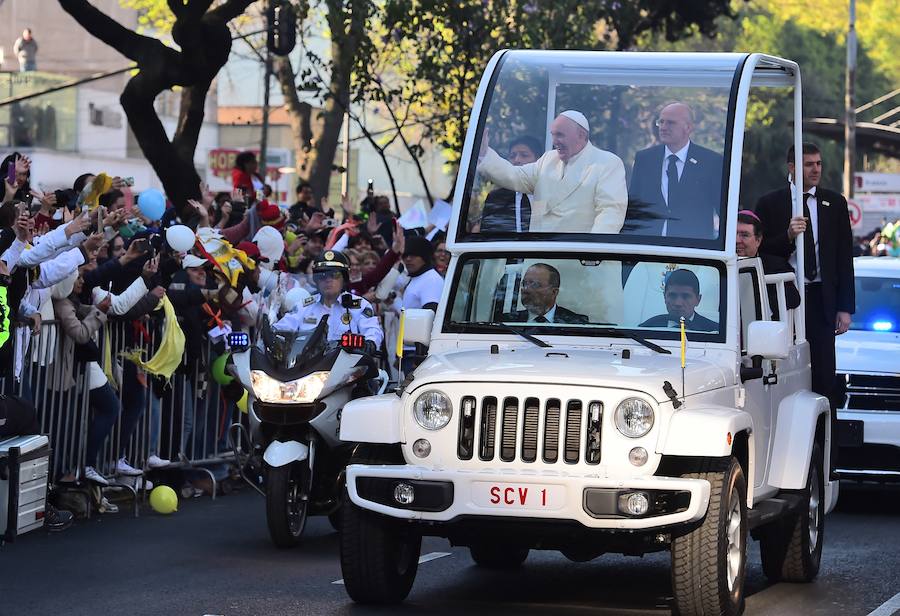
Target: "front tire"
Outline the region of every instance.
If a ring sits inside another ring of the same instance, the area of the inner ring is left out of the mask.
[[[306,462],[293,462],[283,467],[267,467],[266,498],[266,513],[268,530],[273,543],[280,548],[291,548],[298,545],[306,522],[308,510],[308,472]]]
[[[797,512],[773,523],[763,530],[760,542],[761,557],[764,572],[771,581],[800,582],[810,582],[817,576],[820,567],[824,535],[824,521],[825,517],[823,457],[821,446],[817,441],[813,448],[803,504]]]
[[[710,482],[710,499],[706,515],[700,526],[689,533],[675,538],[672,543],[672,583],[677,611],[681,616],[737,615],[742,612],[744,604],[744,586],[748,529],[746,502],[747,487],[742,469],[735,457],[722,460],[707,460],[699,472],[683,475],[687,478],[704,479]]]

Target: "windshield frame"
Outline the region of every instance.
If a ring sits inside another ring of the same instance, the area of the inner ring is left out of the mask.
[[[651,236],[629,233],[610,233],[504,232],[492,231],[473,233],[466,233],[466,223],[469,219],[473,190],[478,172],[477,168],[479,160],[477,150],[483,137],[497,82],[501,75],[504,64],[511,58],[533,53],[529,52],[505,50],[497,53],[496,63],[491,62],[486,70],[491,72],[484,90],[483,99],[475,101],[478,112],[477,124],[468,157],[458,216],[456,222],[455,244],[507,241],[548,242],[552,243],[569,242],[648,245],[678,247],[722,252],[726,250],[729,225],[729,196],[735,121],[737,112],[739,87],[749,54],[722,54],[737,56],[729,90],[724,139],[722,174],[719,215],[719,233],[716,239]],[[547,54],[578,53],[592,53],[588,52],[542,52]],[[648,64],[652,62],[651,53],[646,53]],[[704,69],[697,67],[698,72]]]
[[[638,262],[661,263],[673,263],[673,257],[664,255],[575,251],[543,250],[507,251],[501,254],[495,251],[487,252],[477,251],[462,253],[453,266],[453,277],[446,297],[445,308],[441,325],[441,334],[499,334],[494,327],[452,321],[452,314],[457,292],[461,289],[460,283],[465,266],[469,261],[495,259],[560,259],[625,262],[631,260]],[[650,340],[679,341],[681,333],[677,330],[670,330],[596,325],[590,328],[552,325],[531,325],[516,322],[515,327],[542,339],[559,335],[573,337],[604,338],[621,338],[628,341],[631,334]],[[688,339],[692,342],[726,343],[728,327],[727,280],[727,268],[724,260],[713,258],[691,257],[677,257],[677,264],[701,266],[715,268],[719,274],[719,331],[715,333],[692,331],[687,332]],[[622,332],[622,336],[611,336],[609,330]]]

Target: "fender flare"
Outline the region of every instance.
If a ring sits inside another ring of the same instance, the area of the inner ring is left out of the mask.
[[[703,406],[705,407],[678,410],[672,414],[665,435],[662,436],[658,453],[663,455],[701,457],[723,457],[731,455],[735,435],[743,431],[752,432],[752,417],[744,411],[720,406]],[[752,438],[749,444],[752,450]]]
[[[828,416],[830,412],[829,401],[823,396],[805,389],[784,398],[779,405],[777,416],[769,468],[768,482],[771,486],[783,489],[802,489],[806,487],[811,454],[818,421],[822,415]],[[828,444],[830,440],[830,424],[826,421],[826,437],[823,447],[826,460],[828,456]]]
[[[401,423],[403,404],[396,394],[391,393],[361,398],[348,402],[341,411],[340,430],[340,440],[347,442],[357,442],[381,444],[394,444],[403,442]]]
[[[270,443],[266,449],[263,456],[264,461],[271,467],[278,468],[297,461],[305,460],[309,455],[309,448],[307,445],[294,441],[283,442],[276,440]]]

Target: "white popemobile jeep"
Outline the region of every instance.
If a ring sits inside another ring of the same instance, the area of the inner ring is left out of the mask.
[[[829,481],[830,410],[826,399],[810,392],[809,351],[804,335],[803,310],[786,310],[784,285],[794,274],[765,275],[759,259],[738,259],[735,250],[737,212],[751,187],[741,187],[741,155],[756,137],[746,109],[756,90],[794,89],[787,101],[796,117],[784,140],[801,144],[800,73],[794,62],[757,54],[684,54],[510,51],[498,53],[488,65],[473,107],[447,242],[453,256],[438,311],[406,311],[404,342],[428,348],[425,359],[394,393],[351,401],[343,410],[340,438],[361,443],[347,469],[341,543],[342,574],[350,597],[365,604],[403,601],[415,581],[422,536],[439,536],[469,548],[476,564],[487,567],[521,566],[530,549],[558,550],[574,561],[586,561],[608,552],[635,554],[671,550],[674,606],[680,614],[738,614],[743,608],[748,536],[760,539],[764,572],[774,580],[811,581],[819,571],[825,515],[837,499],[837,484]],[[512,167],[501,158],[527,134],[548,152],[537,166]],[[667,199],[658,189],[666,171],[661,143],[683,152],[677,183],[670,174]],[[603,169],[571,151],[582,124]],[[556,116],[570,109],[578,122],[561,128]],[[584,207],[599,224],[583,229]],[[527,196],[531,216],[517,220],[525,208],[518,194]],[[772,320],[771,289],[781,320]],[[682,352],[681,318],[687,333]]]

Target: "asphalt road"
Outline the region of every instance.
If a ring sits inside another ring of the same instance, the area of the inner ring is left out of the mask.
[[[146,509],[137,520],[124,512],[83,522],[62,533],[34,532],[0,548],[0,616],[15,616],[123,614],[156,616],[251,615],[484,613],[499,614],[668,614],[671,593],[667,552],[640,558],[605,555],[587,564],[574,564],[555,552],[532,552],[522,569],[514,572],[488,572],[475,567],[464,548],[451,548],[445,540],[429,539],[423,543],[423,561],[410,597],[403,606],[379,610],[354,605],[343,592],[338,554],[338,536],[323,517],[310,519],[302,548],[285,551],[272,547],[266,531],[262,498],[246,490],[212,501],[206,497],[182,502],[179,512],[165,517]],[[768,584],[762,572],[757,546],[754,542],[749,562],[747,615],[867,615],[887,602],[877,616],[900,612],[900,581],[900,493],[843,491],[837,511],[828,516],[822,570],[816,582],[808,585]]]

